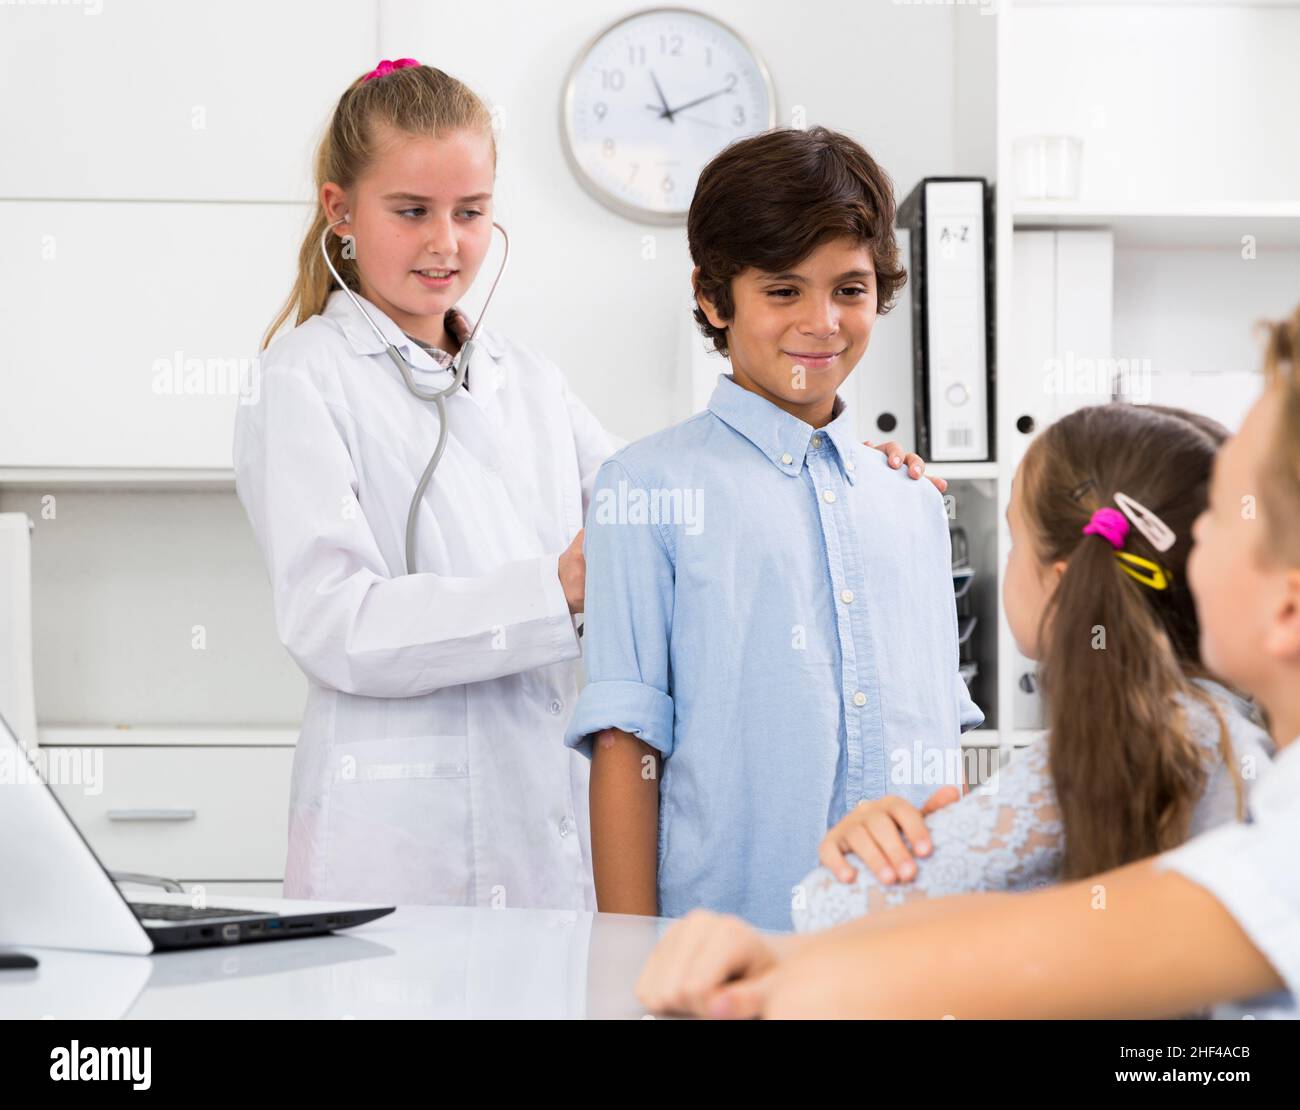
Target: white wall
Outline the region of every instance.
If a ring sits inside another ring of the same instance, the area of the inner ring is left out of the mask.
[[[380,57],[413,56],[458,75],[504,113],[497,192],[498,218],[512,233],[511,268],[493,305],[494,325],[538,343],[565,369],[580,394],[612,429],[626,437],[645,435],[689,413],[674,405],[678,354],[690,317],[689,257],[683,228],[637,224],[605,209],[580,187],[564,159],[559,130],[559,99],[565,76],[579,49],[603,27],[642,5],[588,0],[542,5],[523,0],[451,5],[407,0],[380,0]],[[864,144],[893,176],[900,199],[921,176],[956,172],[955,35],[957,23],[980,22],[977,10],[892,4],[886,0],[827,0],[798,13],[784,0],[714,0],[692,5],[727,22],[747,39],[769,65],[777,94],[778,122],[789,124],[794,106],[803,105],[807,120],[845,131]],[[904,304],[881,323],[857,375],[867,389],[873,374],[906,371],[911,359]],[[656,235],[656,258],[642,259],[642,236]],[[983,76],[990,100],[986,116],[991,140],[992,69]]]
[[[547,5],[515,0],[428,3],[411,0],[228,0],[218,5],[141,0],[103,0],[102,5],[0,5],[0,73],[7,109],[0,117],[0,203],[12,236],[0,263],[0,331],[10,339],[0,357],[0,430],[47,466],[80,463],[111,447],[134,466],[184,449],[157,433],[124,446],[117,407],[138,416],[157,400],[103,388],[95,370],[145,389],[151,359],[175,349],[227,356],[252,351],[287,290],[294,258],[285,256],[309,210],[309,151],[346,82],[382,57],[413,56],[451,71],[505,110],[498,188],[500,218],[512,230],[512,266],[493,306],[492,325],[536,344],[560,363],[581,395],[614,432],[638,437],[686,415],[675,366],[691,325],[685,229],[636,225],[600,207],[574,180],[559,145],[559,101],[563,79],[579,48],[599,29],[642,5],[581,0]],[[33,514],[37,713],[42,724],[294,724],[300,713],[304,682],[275,639],[265,572],[233,492],[60,490],[58,519],[41,518],[41,489],[0,487],[0,507]],[[719,0],[694,5],[727,21],[756,47],[771,69],[782,123],[802,104],[808,121],[844,130],[864,143],[892,175],[901,198],[922,175],[992,171],[992,26],[975,8],[829,0],[797,10],[778,0]],[[878,328],[855,380],[869,392],[873,377],[910,372],[906,300]],[[56,223],[63,271],[39,254]],[[198,654],[188,640],[193,625],[205,625],[209,647]],[[642,235],[657,235],[657,258],[642,261]],[[240,215],[272,231],[239,236]],[[166,237],[115,230],[165,226]],[[187,465],[229,465],[196,455]],[[143,423],[165,429],[165,415]]]

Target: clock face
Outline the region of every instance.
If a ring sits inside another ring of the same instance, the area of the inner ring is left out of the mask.
[[[636,219],[662,223],[683,222],[702,167],[730,142],[770,129],[775,123],[775,98],[766,67],[736,33],[710,17],[682,9],[654,9],[629,16],[600,34],[578,57],[567,81],[562,109],[566,151],[573,169],[586,189],[612,209]]]

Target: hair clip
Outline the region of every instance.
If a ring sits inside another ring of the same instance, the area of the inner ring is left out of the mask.
[[[1164,590],[1170,585],[1170,578],[1163,568],[1154,562],[1132,553],[1117,551],[1115,556],[1120,563],[1121,570],[1142,584],[1156,590]]]
[[[1089,521],[1082,529],[1082,535],[1099,535],[1118,551],[1122,549],[1130,529],[1128,520],[1117,510],[1107,507],[1100,507],[1093,512]]]
[[[376,68],[363,76],[361,80],[365,82],[388,75],[396,70],[421,65],[417,60],[410,58],[403,58],[394,61],[382,60]]]
[[[1088,489],[1096,485],[1094,479],[1088,478],[1074,489],[1071,493],[1071,499],[1077,502]]]
[[[1152,545],[1159,552],[1164,552],[1170,549],[1176,541],[1176,535],[1158,516],[1132,498],[1122,492],[1117,491],[1114,495],[1114,500],[1124,514]]]

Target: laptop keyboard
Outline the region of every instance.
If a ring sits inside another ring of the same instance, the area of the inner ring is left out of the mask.
[[[263,912],[230,908],[196,908],[191,906],[132,902],[131,907],[139,918],[177,922],[184,922],[244,916],[274,916]]]

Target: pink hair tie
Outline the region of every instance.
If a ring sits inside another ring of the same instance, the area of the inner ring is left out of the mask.
[[[1124,514],[1114,508],[1102,507],[1094,511],[1089,522],[1081,529],[1084,535],[1096,534],[1102,537],[1117,550],[1122,549],[1130,529],[1130,523]]]
[[[417,60],[410,58],[404,58],[394,61],[382,60],[376,68],[363,76],[362,81],[365,82],[376,78],[385,76],[396,70],[421,65]]]

